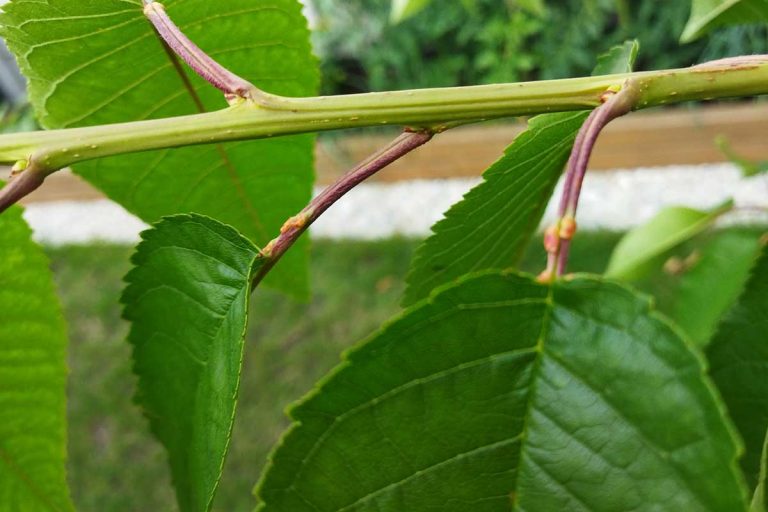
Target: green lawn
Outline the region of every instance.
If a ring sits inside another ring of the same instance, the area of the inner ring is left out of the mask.
[[[313,297],[309,304],[299,304],[268,290],[258,290],[254,296],[239,406],[230,453],[214,509],[229,512],[252,510],[255,502],[250,493],[268,452],[288,423],[282,410],[309,390],[314,382],[338,362],[340,352],[374,331],[384,321],[396,314],[409,261],[417,242],[407,240],[391,240],[379,242],[316,242],[312,253]],[[130,248],[113,246],[90,246],[48,249],[70,329],[69,476],[74,498],[80,511],[160,511],[176,509],[162,449],[152,438],[138,408],[132,402],[134,379],[130,371],[130,350],[125,340],[127,325],[121,320],[118,299],[122,286],[121,279],[129,267]],[[614,234],[584,233],[575,242],[571,259],[572,270],[600,272],[604,267],[618,236]],[[536,242],[522,267],[531,272],[539,272],[544,266],[544,254]]]

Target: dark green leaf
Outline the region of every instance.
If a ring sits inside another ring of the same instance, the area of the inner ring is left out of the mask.
[[[486,273],[465,278],[435,293],[430,300],[412,308],[346,356],[345,361],[290,412],[296,422],[274,454],[257,490],[262,502],[258,511],[396,512],[581,511],[655,510],[660,511],[745,511],[747,499],[737,464],[738,444],[697,352],[651,309],[651,302],[618,285],[583,277],[549,287],[522,276],[505,273]]]
[[[0,17],[0,30],[30,82],[29,95],[43,127],[52,128],[102,124],[196,113],[198,108],[144,16],[140,0],[101,0],[95,1],[49,0],[35,1],[11,0]],[[209,215],[231,225],[258,244],[266,244],[277,233],[284,220],[299,211],[311,197],[313,137],[305,136],[158,151],[105,159],[74,166],[76,171],[134,214],[151,223],[168,214],[194,212]],[[212,2],[208,0],[170,0],[166,10],[190,38],[221,63],[269,92],[293,96],[314,95],[318,80],[315,59],[311,56],[307,29],[298,0],[233,0]],[[267,281],[298,296],[307,294],[306,239],[290,252]],[[227,107],[221,93],[187,70],[195,91],[207,111]]]
[[[681,37],[682,43],[690,42],[704,35],[714,28],[725,25],[743,24],[763,22],[768,22],[768,0],[692,0],[692,6],[691,15]]]
[[[767,432],[764,442],[760,462],[760,469],[757,483],[751,504],[750,512],[765,512],[767,503],[766,500],[766,481],[768,478],[768,434]]]
[[[428,295],[430,291],[467,273],[487,269],[515,267],[539,223],[548,199],[551,195],[570,153],[576,134],[588,114],[583,112],[540,115],[530,120],[528,129],[519,135],[501,158],[483,174],[484,181],[465,195],[462,201],[455,204],[446,212],[445,217],[432,227],[433,234],[418,249],[407,278],[408,285],[403,301],[404,305],[412,304]],[[608,74],[629,70],[637,52],[637,43],[629,42],[613,49],[601,58],[595,74]]]
[[[733,202],[729,201],[709,211],[698,210],[685,207],[670,207],[662,210],[648,222],[628,232],[616,246],[605,273],[607,277],[628,280],[636,280],[645,276],[656,266],[667,251],[692,238],[710,227],[718,217],[733,208]]]
[[[700,346],[707,344],[714,333],[722,317],[735,302],[743,289],[760,250],[759,238],[755,233],[744,231],[725,231],[718,234],[697,252],[697,261],[681,276],[670,317]]]
[[[31,232],[21,217],[21,208],[12,208],[0,217],[0,374],[0,508],[5,512],[72,511],[65,473],[66,443],[66,419],[65,402],[66,380],[66,328],[55,291],[48,261],[42,250],[31,239]]]
[[[251,279],[262,262],[257,248],[232,228],[200,215],[182,215],[166,218],[141,235],[143,239],[133,258],[135,268],[125,277],[128,284],[123,296],[125,318],[132,322],[129,340],[133,346],[134,372],[140,377],[136,401],[142,405],[154,433],[167,449],[180,509],[184,512],[209,510],[220,476],[230,437],[239,383]]]
[[[743,294],[721,325],[707,350],[707,356],[711,367],[710,374],[721,392],[732,418],[743,438],[746,450],[741,462],[749,485],[753,489],[757,486],[768,421],[768,324],[768,251],[764,250],[755,267]]]

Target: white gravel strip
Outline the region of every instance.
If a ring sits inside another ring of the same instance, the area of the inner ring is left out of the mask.
[[[680,166],[593,173],[585,179],[578,219],[581,229],[599,229],[624,230],[647,220],[661,208],[670,205],[684,205],[700,208],[711,207],[731,197],[742,207],[768,206],[768,176],[746,179],[741,178],[739,171],[729,163],[699,166]],[[383,184],[374,183],[361,185],[332,207],[311,229],[315,237],[341,239],[375,239],[397,236],[422,237],[430,233],[429,229],[455,201],[479,181],[474,179],[452,179],[448,180],[424,180]],[[120,243],[135,243],[144,224],[119,206],[106,200],[83,202],[50,202],[29,205],[25,213],[38,241],[51,245],[91,243],[97,241]],[[556,203],[553,199],[547,211],[545,222],[553,220]],[[753,213],[739,217],[741,221],[768,220]]]

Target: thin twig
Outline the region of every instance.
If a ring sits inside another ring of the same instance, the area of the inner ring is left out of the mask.
[[[272,241],[262,250],[262,254],[267,260],[254,278],[252,288],[256,287],[286,252],[307,229],[314,222],[329,208],[357,185],[397,160],[431,140],[435,132],[430,131],[405,131],[387,146],[359,164],[318,195],[297,215],[289,219],[282,227],[280,235]]]

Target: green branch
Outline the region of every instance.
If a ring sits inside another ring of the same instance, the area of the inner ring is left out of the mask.
[[[148,150],[377,125],[396,125],[438,131],[450,124],[513,116],[588,109],[599,106],[602,94],[631,78],[639,87],[638,108],[695,100],[768,94],[768,56],[752,56],[697,66],[692,68],[548,81],[436,89],[429,89],[314,98],[288,98],[269,95],[269,107],[245,100],[217,112],[146,121],[79,128],[23,133],[0,136],[0,163],[11,164],[21,162],[23,167],[47,174],[76,163],[98,158]]]

